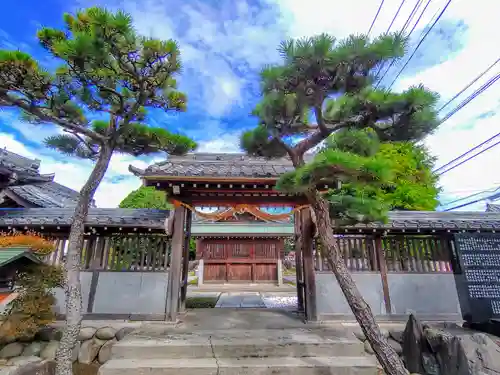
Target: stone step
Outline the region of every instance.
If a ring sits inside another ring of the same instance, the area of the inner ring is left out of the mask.
[[[363,344],[347,331],[332,330],[326,329],[319,331],[304,329],[296,329],[294,330],[256,330],[250,331],[238,330],[200,331],[189,333],[172,333],[153,338],[151,337],[132,335],[114,345],[112,349],[112,359],[125,358],[129,359],[196,358],[212,358],[213,356],[222,358],[269,357],[311,357],[346,356],[355,357],[364,355],[364,349]]]
[[[294,375],[378,375],[380,372],[374,357],[362,356],[364,357],[318,357],[296,358],[291,357],[271,358],[218,358],[150,359],[112,359],[104,364],[99,370],[98,375],[137,375],[141,374],[156,375],[272,375],[278,375],[282,374]]]

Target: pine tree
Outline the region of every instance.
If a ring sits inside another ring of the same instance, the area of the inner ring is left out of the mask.
[[[379,141],[413,141],[421,139],[438,126],[437,115],[434,109],[438,96],[420,86],[410,88],[401,93],[373,88],[373,71],[383,63],[404,56],[406,47],[406,39],[400,35],[384,35],[370,41],[366,36],[352,36],[340,41],[326,34],[283,42],[279,48],[284,64],[265,68],[262,72],[262,99],[253,112],[259,119],[259,126],[242,135],[241,146],[249,155],[271,158],[289,156],[296,170],[282,175],[276,186],[281,190],[305,195],[313,211],[324,259],[328,262],[357,320],[370,343],[380,363],[388,375],[400,375],[407,374],[404,364],[381,333],[369,306],[362,297],[344,263],[334,236],[333,228],[346,222],[384,220],[388,206],[376,196],[364,196],[363,191],[381,187],[391,181],[391,167],[388,160],[375,152]],[[304,153],[321,147],[322,142],[333,135],[333,144],[316,154],[312,161],[304,162]],[[319,193],[317,186],[336,186],[325,193]]]
[[[147,109],[166,111],[185,111],[187,97],[176,89],[175,75],[179,72],[181,65],[178,45],[172,40],[164,41],[137,35],[133,28],[130,16],[121,12],[112,13],[100,8],[90,8],[74,14],[64,14],[65,29],[42,28],[37,34],[40,44],[61,64],[54,73],[43,70],[38,62],[28,54],[20,51],[0,51],[0,106],[4,108],[14,107],[20,109],[24,118],[36,123],[49,123],[61,126],[63,133],[46,140],[46,145],[65,154],[92,160],[95,164],[91,174],[81,190],[70,231],[67,258],[65,265],[66,325],[57,355],[56,375],[72,375],[71,351],[76,342],[81,322],[81,290],[79,276],[80,253],[83,243],[84,221],[92,198],[106,172],[113,152],[127,153],[136,156],[162,151],[173,154],[182,154],[194,149],[196,145],[192,140],[159,127],[150,127],[145,124]]]

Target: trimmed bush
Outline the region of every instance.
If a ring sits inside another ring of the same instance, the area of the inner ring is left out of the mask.
[[[192,309],[197,308],[213,308],[217,305],[218,297],[188,297],[186,300],[186,308]]]

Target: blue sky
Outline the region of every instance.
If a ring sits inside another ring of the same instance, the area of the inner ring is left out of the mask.
[[[180,43],[184,68],[180,81],[181,89],[187,92],[189,100],[188,112],[177,115],[156,114],[150,118],[151,124],[162,125],[189,135],[199,142],[199,152],[238,152],[239,135],[242,131],[255,126],[256,122],[249,114],[259,97],[258,74],[263,65],[280,62],[276,48],[281,40],[327,32],[339,38],[355,33],[366,32],[380,4],[379,0],[313,0],[305,2],[301,0],[195,0],[191,1],[169,0],[49,0],[37,2],[22,0],[4,4],[0,26],[0,48],[24,50],[31,53],[49,68],[56,65],[38,46],[34,35],[41,25],[60,26],[63,12],[70,12],[82,7],[98,5],[126,11],[132,15],[135,26],[140,33],[164,39],[173,38]],[[490,30],[496,30],[500,4],[490,0],[454,0],[394,86],[394,90],[401,90],[413,84],[422,83],[441,94],[443,104],[497,58],[498,41]],[[443,124],[439,130],[424,141],[438,159],[437,166],[442,165],[500,130],[500,86],[498,83]],[[91,165],[84,161],[63,157],[44,148],[42,140],[59,130],[52,126],[37,127],[20,121],[16,112],[3,110],[0,114],[0,146],[29,157],[41,159],[43,173],[56,173],[56,181],[75,189],[80,189],[90,172]],[[498,161],[500,157],[500,146],[442,176],[441,183],[444,189],[443,202],[448,201],[499,185]],[[165,157],[139,159],[115,154],[106,178],[95,197],[100,207],[114,207],[132,190],[141,183],[127,171],[130,163],[142,168]],[[371,35],[385,32],[401,0],[386,0]],[[422,29],[445,4],[446,0],[432,0],[413,35],[420,36]],[[417,0],[407,0],[391,30],[401,29]],[[443,115],[499,70],[499,66],[445,109]],[[387,75],[384,81],[390,83],[399,70],[396,64]],[[484,209],[482,203],[468,209]]]

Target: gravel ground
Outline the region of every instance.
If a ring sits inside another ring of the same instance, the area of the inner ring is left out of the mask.
[[[295,296],[262,296],[262,299],[267,308],[271,308],[292,309],[297,309],[297,297]]]

